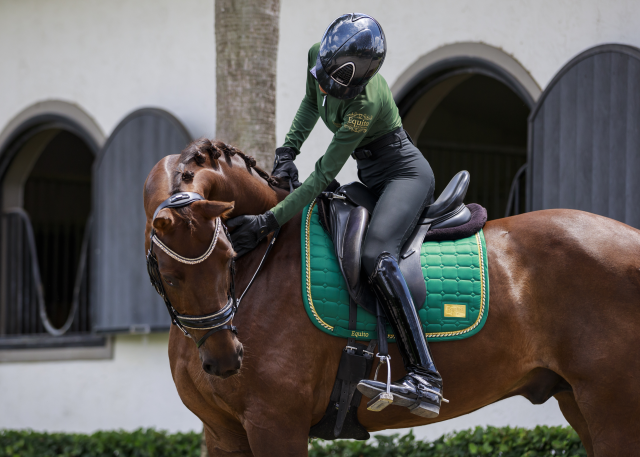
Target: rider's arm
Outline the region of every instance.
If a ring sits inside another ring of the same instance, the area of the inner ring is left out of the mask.
[[[298,189],[289,195],[271,210],[280,226],[283,225],[321,193],[336,176],[346,162],[353,150],[357,148],[366,135],[368,129],[377,113],[375,105],[368,103],[354,102],[349,108],[345,115],[343,124],[335,134],[326,152],[315,164],[315,169]]]
[[[317,122],[319,115],[317,103],[317,92],[315,81],[309,70],[316,63],[315,56],[319,47],[319,42],[309,50],[308,59],[306,90],[305,95],[294,118],[289,131],[282,146],[293,148],[297,156],[300,152],[302,145],[307,138]]]

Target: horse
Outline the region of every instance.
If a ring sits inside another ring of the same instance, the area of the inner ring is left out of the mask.
[[[430,343],[434,359],[443,378],[446,399],[437,418],[427,420],[393,404],[380,413],[366,410],[366,398],[357,411],[359,422],[369,431],[420,426],[461,416],[503,399],[520,394],[536,405],[555,397],[565,418],[578,434],[589,456],[636,455],[640,439],[640,358],[636,350],[640,345],[640,231],[619,222],[582,211],[558,209],[532,212],[487,222],[484,228],[489,267],[490,313],[482,331],[464,340]],[[212,335],[199,349],[175,325],[171,327],[168,350],[172,376],[181,400],[203,423],[209,456],[307,456],[309,428],[323,418],[346,340],[316,330],[304,310],[301,286],[301,215],[296,216],[282,227],[272,250],[232,320],[238,331],[221,331]],[[255,166],[255,161],[232,146],[203,139],[193,142],[179,154],[167,156],[154,165],[144,185],[146,250],[153,230],[165,245],[184,256],[200,256],[210,245],[217,219],[265,212],[287,195],[269,175]],[[225,305],[232,275],[229,268],[235,254],[228,235],[222,231],[209,259],[196,265],[184,265],[157,250],[159,269],[169,299],[178,312],[193,315],[213,314]],[[250,253],[236,260],[236,290],[245,290],[265,254],[270,236]],[[155,209],[172,194],[184,192],[197,192],[206,199],[182,208],[165,208],[153,219]],[[405,373],[396,344],[388,345],[394,380]],[[194,339],[201,337],[207,330],[193,330]]]

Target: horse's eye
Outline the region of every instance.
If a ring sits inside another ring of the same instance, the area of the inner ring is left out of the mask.
[[[175,287],[176,283],[176,281],[172,278],[167,276],[163,276],[164,281],[170,286]]]

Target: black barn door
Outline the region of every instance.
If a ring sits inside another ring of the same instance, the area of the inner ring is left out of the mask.
[[[94,237],[91,275],[94,330],[98,332],[143,332],[168,329],[170,323],[166,309],[161,299],[150,284],[146,269],[144,246],[145,215],[143,205],[143,185],[148,174],[154,165],[166,155],[179,153],[190,140],[190,136],[178,120],[168,113],[157,109],[143,109],[133,113],[123,120],[111,135],[96,161],[94,171]]]
[[[591,49],[574,58],[558,73],[543,93],[529,118],[528,177],[528,209],[569,208],[587,211],[612,218],[640,229],[640,178],[640,66],[640,50],[626,45],[603,45]]]

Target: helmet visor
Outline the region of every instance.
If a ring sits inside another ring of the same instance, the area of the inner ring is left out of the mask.
[[[359,85],[350,85],[348,86],[339,82],[340,78],[339,77],[333,78],[327,74],[323,67],[320,59],[320,55],[318,55],[315,68],[314,66],[310,71],[311,73],[321,86],[328,94],[336,98],[344,100],[353,98],[362,93],[366,85],[367,84]],[[339,70],[334,72],[334,73],[338,73]]]

